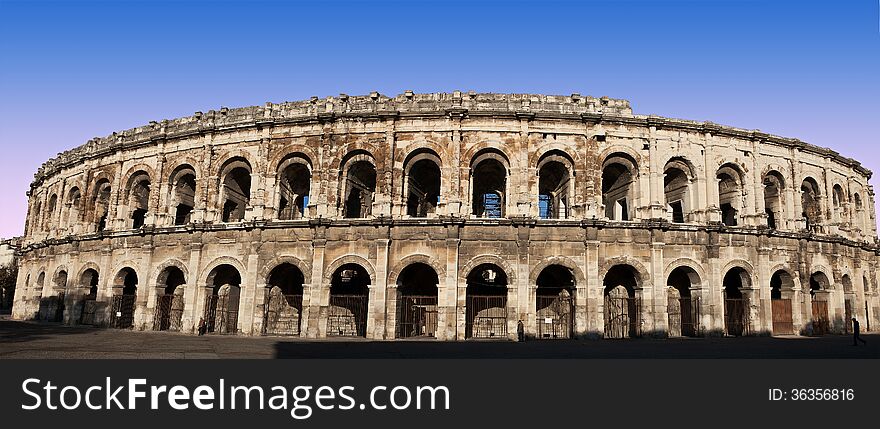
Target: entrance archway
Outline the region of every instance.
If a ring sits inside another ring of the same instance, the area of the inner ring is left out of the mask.
[[[263,335],[300,335],[303,304],[304,286],[304,276],[300,269],[289,263],[282,263],[273,269],[268,278],[264,308]]]
[[[724,304],[724,313],[725,331],[728,335],[737,336],[741,336],[750,332],[749,315],[749,309],[750,303],[747,295],[743,293],[743,290],[751,286],[751,282],[747,271],[740,267],[734,267],[727,272],[723,280]]]
[[[700,279],[695,270],[686,266],[679,266],[672,271],[667,280],[668,336],[673,337],[685,336],[694,337],[699,335],[699,328],[700,312],[699,297],[692,296],[691,290],[700,286]]]
[[[206,323],[207,332],[222,334],[233,334],[237,332],[241,287],[241,276],[238,270],[231,265],[223,264],[213,269],[208,277],[208,287],[211,293],[206,298],[204,319]]]
[[[636,294],[638,286],[638,272],[631,265],[617,265],[610,268],[603,280],[604,292],[604,306],[605,338],[615,339],[637,337],[641,335],[641,308],[640,301]]]
[[[157,284],[157,298],[156,311],[154,319],[154,330],[161,331],[181,331],[182,316],[184,309],[184,294],[186,281],[183,271],[177,267],[172,266],[166,268],[160,273]]]
[[[541,271],[537,279],[536,302],[536,338],[541,339],[569,339],[573,337],[574,329],[575,278],[571,270],[561,265],[549,265]]]
[[[327,336],[365,337],[368,308],[369,287],[371,282],[369,274],[364,268],[357,264],[350,263],[341,266],[334,273],[331,280],[329,310],[328,308]]]
[[[794,330],[792,314],[792,299],[794,284],[792,276],[787,272],[783,270],[778,270],[772,275],[770,283],[771,293],[772,327],[772,333],[775,335],[784,335],[793,334]]]
[[[439,279],[434,269],[425,263],[414,263],[403,269],[398,279],[397,322],[397,338],[424,337],[435,337],[437,328],[438,288]]]
[[[465,338],[507,338],[507,306],[508,278],[506,273],[499,266],[492,264],[483,264],[474,268],[467,276],[466,303],[466,321]]]
[[[111,312],[110,327],[120,329],[131,329],[134,325],[134,317],[137,295],[138,277],[135,271],[131,268],[123,268],[117,275],[114,281],[114,294],[111,307]]]
[[[810,291],[812,318],[812,335],[818,336],[827,334],[830,329],[830,324],[828,310],[828,298],[830,287],[830,283],[828,278],[822,271],[818,271],[810,276]]]

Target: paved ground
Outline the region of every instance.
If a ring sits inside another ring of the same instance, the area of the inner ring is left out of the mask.
[[[590,341],[531,341],[523,343],[483,341],[441,342],[428,340],[378,342],[362,340],[306,340],[278,337],[199,336],[164,332],[137,332],[0,320],[0,358],[14,359],[47,358],[148,358],[161,359],[256,358],[573,358],[880,358],[880,335],[865,335],[868,346],[852,347],[851,337],[829,336],[816,338],[786,337],[711,338],[658,340],[652,339]]]

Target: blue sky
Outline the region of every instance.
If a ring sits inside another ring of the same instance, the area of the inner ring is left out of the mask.
[[[789,136],[831,148],[862,161],[869,169],[880,171],[875,125],[880,122],[880,15],[877,1],[819,2],[698,1],[474,2],[132,2],[18,2],[0,0],[0,143],[4,150],[0,165],[5,190],[0,195],[0,238],[22,234],[28,185],[41,162],[88,139],[159,120],[227,106],[234,107],[347,93],[351,94],[449,91],[571,93],[629,99],[636,113],[705,120]]]

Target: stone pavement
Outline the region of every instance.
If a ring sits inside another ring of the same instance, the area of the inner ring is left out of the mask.
[[[573,341],[531,341],[523,343],[488,341],[443,342],[430,340],[392,341],[379,342],[347,339],[306,340],[282,337],[200,336],[163,332],[139,332],[0,320],[0,358],[13,359],[47,358],[52,359],[129,359],[288,358],[477,358],[737,358],[880,358],[880,335],[865,335],[868,346],[852,347],[851,337],[831,336],[813,338],[801,337],[691,338],[664,340],[652,339]]]

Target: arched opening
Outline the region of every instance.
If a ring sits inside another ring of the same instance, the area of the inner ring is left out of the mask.
[[[330,306],[328,310],[327,331],[327,336],[366,337],[366,325],[368,313],[368,299],[371,280],[369,273],[359,264],[344,264],[336,270],[331,278],[330,297]]]
[[[722,224],[729,226],[737,226],[739,223],[739,215],[743,208],[743,175],[741,171],[738,167],[731,164],[724,164],[718,171],[716,177],[718,181],[719,204]]]
[[[184,296],[186,280],[184,272],[180,268],[171,266],[164,269],[160,274],[157,283],[157,303],[153,329],[159,331],[180,331],[185,303]]]
[[[359,160],[351,164],[346,173],[345,180],[344,213],[344,218],[368,218],[371,214],[373,201],[376,188],[376,172],[375,167],[370,161],[364,160]]]
[[[80,219],[80,213],[82,201],[82,195],[80,189],[77,187],[73,187],[68,194],[66,212],[66,216],[60,223],[70,228],[71,227],[79,223]]]
[[[397,282],[397,338],[423,337],[436,337],[437,326],[439,281],[436,271],[428,265],[423,263],[414,263],[404,268],[399,275]]]
[[[692,177],[690,168],[685,160],[678,158],[673,158],[666,165],[664,169],[664,193],[668,220],[674,223],[683,223],[688,221],[691,209],[690,204],[690,177]]]
[[[503,339],[507,338],[507,308],[508,278],[504,270],[493,264],[482,264],[471,270],[466,279],[467,284],[466,295],[466,323],[465,338],[498,338]]]
[[[821,196],[817,182],[812,177],[807,177],[803,182],[801,188],[802,209],[803,209],[802,215],[805,220],[805,226],[807,230],[812,230],[822,222]]]
[[[63,322],[63,318],[65,309],[65,297],[67,290],[67,272],[63,270],[56,273],[52,280],[51,293],[47,295],[42,296],[40,303],[40,319],[45,321],[58,323]]]
[[[605,217],[611,220],[622,221],[632,220],[632,214],[634,198],[634,178],[637,174],[637,167],[635,162],[629,155],[617,153],[607,157],[603,165],[602,176],[602,201],[605,212]]]
[[[685,336],[694,337],[699,335],[700,306],[698,297],[693,296],[692,290],[700,287],[700,278],[694,269],[686,266],[679,266],[672,271],[667,280],[667,292],[668,334],[671,337]]]
[[[278,175],[278,187],[280,195],[278,202],[278,218],[281,220],[297,220],[307,216],[307,208],[309,203],[311,186],[311,169],[309,160],[301,156],[296,155],[291,157],[281,164]]]
[[[150,176],[146,173],[142,171],[134,174],[129,181],[127,194],[128,198],[127,202],[129,213],[129,220],[128,227],[135,229],[144,227],[149,208],[151,185]]]
[[[204,316],[206,331],[221,334],[233,334],[237,332],[241,290],[241,276],[239,271],[230,264],[222,264],[213,269],[209,274],[207,284],[210,293],[206,296],[205,311]]]
[[[544,219],[564,219],[568,217],[568,210],[570,200],[569,196],[571,184],[571,170],[572,162],[565,154],[559,151],[553,151],[543,156],[538,164],[539,210],[539,218]]]
[[[506,158],[498,152],[492,151],[487,151],[475,157],[472,163],[471,177],[472,195],[472,214],[477,217],[484,218],[503,218],[506,214],[506,201],[508,166]]]
[[[94,191],[93,201],[94,213],[93,221],[96,231],[104,231],[108,226],[108,222],[111,193],[111,186],[108,179],[101,179],[96,184]]]
[[[855,218],[853,219],[854,227],[860,230],[866,229],[865,226],[865,219],[863,206],[862,199],[859,193],[853,193],[853,200],[855,212]]]
[[[221,222],[240,222],[244,220],[247,209],[250,203],[251,191],[251,176],[252,172],[250,164],[245,160],[240,158],[236,158],[228,162],[226,166],[223,170],[221,188],[222,213]]]
[[[285,335],[296,336],[301,334],[304,287],[304,276],[301,270],[291,263],[282,263],[273,269],[268,277],[264,309],[263,335]]]
[[[771,291],[772,327],[772,331],[774,335],[786,335],[794,333],[794,329],[792,315],[792,302],[794,283],[792,276],[784,270],[779,270],[772,274],[770,283]]]
[[[170,181],[172,192],[170,204],[174,221],[174,225],[185,225],[192,222],[192,213],[195,207],[196,195],[196,172],[191,166],[186,165],[178,167],[172,175]]]
[[[79,324],[86,325],[94,325],[96,321],[95,316],[97,304],[97,296],[99,280],[99,273],[93,269],[86,269],[80,277],[80,287],[85,293],[81,302],[81,309],[80,313]]]
[[[575,296],[576,288],[574,275],[570,268],[559,265],[549,265],[541,271],[536,281],[536,338],[541,339],[571,339],[574,335]]]
[[[751,280],[747,271],[740,267],[733,267],[725,275],[723,281],[725,324],[725,331],[727,335],[737,336],[741,336],[750,332],[749,316],[749,304],[748,294],[743,291],[751,287]]]
[[[847,208],[847,196],[843,189],[839,184],[835,184],[832,189],[832,199],[834,212],[837,217],[837,221],[842,224],[849,222]]]
[[[830,322],[828,312],[828,302],[830,287],[830,283],[828,278],[823,272],[814,272],[810,278],[810,292],[812,316],[812,335],[824,335],[829,332],[830,326]]]
[[[47,207],[47,211],[45,215],[44,221],[43,230],[50,230],[54,225],[54,219],[57,207],[57,202],[58,198],[56,194],[50,196]]]
[[[763,177],[763,194],[765,211],[767,218],[767,226],[771,229],[776,229],[780,227],[781,223],[784,219],[783,215],[784,211],[784,191],[785,183],[781,174],[777,171],[770,171]]]
[[[111,308],[111,312],[110,327],[118,329],[130,329],[134,327],[134,318],[137,296],[138,277],[135,271],[131,268],[125,267],[115,277],[113,285],[113,296]]]
[[[436,209],[439,202],[441,183],[440,160],[436,155],[430,152],[422,152],[408,160],[405,170],[406,177],[404,182],[406,187],[404,191],[406,198],[407,215],[413,217],[424,217],[436,213]]]
[[[629,265],[614,265],[606,274],[603,279],[604,295],[604,306],[605,338],[614,339],[637,337],[641,335],[641,308],[640,301],[635,292],[639,287],[639,275],[636,269]]]

